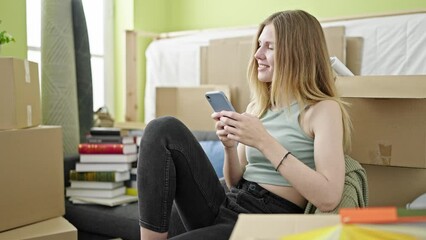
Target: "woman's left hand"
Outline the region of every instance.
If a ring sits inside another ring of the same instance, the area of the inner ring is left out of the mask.
[[[229,133],[227,137],[242,143],[245,145],[253,147],[259,149],[262,143],[265,143],[271,136],[264,127],[261,121],[257,117],[253,115],[248,113],[244,113],[240,114],[235,112],[226,111],[222,111],[221,116],[219,120],[225,124],[224,130],[225,130]]]

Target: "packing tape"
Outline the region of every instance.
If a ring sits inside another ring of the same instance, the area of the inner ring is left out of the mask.
[[[26,84],[27,83],[31,83],[31,79],[30,72],[29,64],[28,60],[24,60],[25,77]]]
[[[31,126],[33,125],[32,122],[32,107],[31,105],[27,105],[27,126]]]

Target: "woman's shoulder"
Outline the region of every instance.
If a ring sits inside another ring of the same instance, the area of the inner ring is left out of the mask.
[[[326,99],[328,100],[323,100],[316,103],[311,106],[310,107],[311,115],[315,117],[312,119],[314,119],[318,117],[322,118],[337,117],[341,118],[341,109],[340,105],[337,101],[330,99]]]
[[[336,100],[330,99],[325,99],[327,100],[322,100],[313,105],[315,108],[324,110],[329,109],[340,109],[340,105],[339,104]]]

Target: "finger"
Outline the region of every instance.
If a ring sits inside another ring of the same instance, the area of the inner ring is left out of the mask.
[[[226,137],[231,140],[239,141],[239,137],[233,134],[229,133]]]
[[[234,127],[229,125],[225,125],[227,126],[224,126],[224,130],[226,133],[230,133],[234,135],[238,133],[238,130]]]
[[[224,122],[219,121],[218,120],[215,124],[216,129],[220,130],[224,128],[223,127],[227,124],[222,123]]]
[[[235,120],[231,118],[227,117],[221,117],[220,119],[220,123],[221,122],[225,125],[234,126],[235,128],[238,124],[238,121]]]
[[[240,120],[241,114],[237,113],[238,112],[228,111],[221,111],[220,114],[221,116],[225,116],[229,118],[235,119],[236,120]]]
[[[219,130],[215,132],[217,133],[216,134],[219,136],[225,136],[225,138],[228,133],[227,131],[223,130]]]
[[[240,115],[242,115],[252,117],[257,117],[255,115],[245,112]]]
[[[215,120],[219,120],[220,116],[221,116],[220,113],[216,112],[214,112],[211,114],[211,118],[213,118]]]

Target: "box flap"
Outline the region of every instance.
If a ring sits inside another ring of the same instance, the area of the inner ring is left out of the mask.
[[[281,237],[314,229],[328,226],[332,226],[340,223],[340,215],[325,215],[303,214],[240,214],[237,222],[230,238],[232,240],[257,239],[278,239]]]
[[[20,239],[49,240],[47,239],[77,240],[77,229],[70,223],[62,217],[57,217],[44,221],[25,226],[0,233],[0,240]]]
[[[426,75],[397,75],[393,76],[364,76],[342,77],[337,77],[336,81],[336,85],[342,97],[372,98],[406,98],[413,99],[426,98]]]

